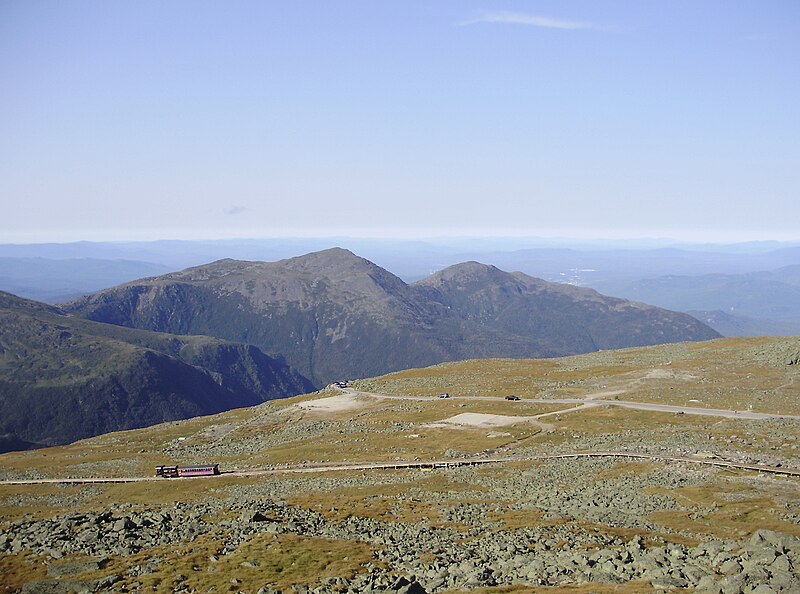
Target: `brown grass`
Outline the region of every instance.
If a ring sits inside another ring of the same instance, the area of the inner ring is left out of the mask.
[[[3,553],[0,557],[0,591],[11,592],[17,592],[26,582],[39,579],[44,579],[46,576],[46,567],[42,559],[33,555],[25,554],[19,554]]]
[[[311,438],[278,446],[251,456],[247,459],[252,465],[271,464],[295,464],[304,462],[349,463],[372,461],[381,462],[419,458],[425,460],[442,458],[447,450],[453,450],[467,454],[473,454],[502,447],[510,443],[539,433],[540,429],[533,425],[525,423],[512,427],[503,427],[496,431],[492,429],[467,427],[441,428],[426,428],[420,427],[392,432],[370,433],[354,433],[344,436],[335,434]],[[497,431],[510,434],[505,437],[488,437]]]
[[[122,501],[135,505],[155,505],[172,504],[176,502],[193,502],[215,497],[216,493],[232,485],[238,485],[255,482],[257,477],[237,477],[225,475],[208,479],[182,479],[176,480],[168,479],[136,483],[124,483],[104,484],[101,494],[92,498],[91,502],[94,507],[104,509]]]
[[[145,564],[158,557],[157,571],[136,577],[125,577],[116,587],[125,586],[131,591],[168,592],[179,582],[197,591],[208,591],[212,587],[217,592],[253,592],[268,584],[286,590],[294,583],[310,583],[318,585],[326,578],[345,577],[350,579],[372,560],[372,551],[366,543],[282,534],[254,536],[229,555],[219,556],[217,561],[212,561],[211,557],[219,554],[222,543],[212,537],[202,536],[187,546],[153,548],[135,555],[112,558],[101,570],[85,572],[68,577],[80,580],[95,580],[111,574],[125,575],[131,567]],[[14,591],[30,580],[46,578],[45,566],[40,559],[18,555],[2,555],[0,559],[0,574],[6,591]],[[85,557],[73,557],[59,562],[81,560]],[[241,563],[251,563],[253,567]]]
[[[797,370],[755,356],[752,351],[759,348],[770,349],[771,343],[784,344],[785,340],[759,337],[613,351],[549,360],[488,359],[449,363],[418,370],[409,370],[358,382],[364,389],[402,395],[432,395],[444,391],[460,396],[495,396],[513,393],[526,397],[538,397],[544,393],[554,397],[577,397],[601,390],[624,388],[628,392],[618,398],[676,405],[689,405],[742,410],[752,407],[755,411],[800,414],[800,383]],[[655,368],[674,373],[678,377],[646,378],[647,373]],[[697,380],[686,381],[684,375],[695,376]],[[688,403],[691,399],[701,403]]]
[[[583,434],[596,434],[615,433],[619,431],[649,429],[660,431],[671,429],[677,431],[699,428],[705,429],[718,420],[712,417],[706,417],[630,409],[615,407],[598,407],[578,412],[561,415],[548,417],[547,421],[555,424],[559,430]]]
[[[542,525],[542,513],[537,511],[527,510],[505,510],[501,513],[491,512],[487,515],[490,521],[501,523],[501,530],[512,530],[535,527]]]
[[[444,525],[440,517],[440,507],[428,501],[419,493],[480,493],[484,490],[479,486],[456,482],[452,482],[446,472],[433,470],[417,480],[406,483],[373,485],[303,493],[287,498],[290,504],[317,511],[328,519],[340,521],[352,516],[373,518],[385,521],[416,522],[424,519],[436,526]]]
[[[220,557],[217,562],[209,563],[207,551],[199,551],[178,559],[172,565],[172,572],[180,572],[187,576],[186,586],[205,591],[214,586],[217,592],[234,591],[255,591],[268,584],[285,590],[295,583],[308,583],[319,585],[326,578],[344,577],[350,579],[372,560],[372,550],[364,543],[283,534],[270,536],[264,535],[256,536],[239,547],[234,553]],[[242,566],[246,561],[259,566],[255,567]],[[207,566],[215,566],[216,572],[208,572]],[[233,578],[239,582],[232,583]],[[199,567],[199,571],[193,569]]]
[[[691,510],[662,510],[649,515],[652,520],[669,529],[722,538],[743,537],[763,528],[800,536],[800,526],[782,519],[778,516],[781,506],[769,494],[739,485],[731,484],[724,486],[717,484],[710,484],[698,487],[686,487],[669,491],[662,489],[651,489],[652,493],[667,494]],[[699,513],[692,510],[712,508],[711,512]]]

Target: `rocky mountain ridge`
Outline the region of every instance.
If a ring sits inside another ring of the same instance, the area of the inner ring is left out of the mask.
[[[179,334],[200,334],[255,345],[273,356],[280,356],[319,386],[343,377],[363,377],[450,360],[489,357],[552,357],[614,348],[717,338],[718,334],[690,316],[602,295],[592,290],[552,283],[473,262],[453,266],[411,285],[384,269],[344,249],[336,248],[276,262],[219,261],[174,273],[121,285],[65,304],[65,310],[82,317],[111,324]]]

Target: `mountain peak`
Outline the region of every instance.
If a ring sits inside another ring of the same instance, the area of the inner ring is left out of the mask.
[[[419,282],[420,285],[439,286],[437,285],[454,283],[458,284],[473,283],[479,282],[482,283],[488,283],[507,282],[514,279],[512,275],[499,269],[494,266],[485,264],[475,261],[469,261],[453,265],[448,267],[435,273],[429,277]]]
[[[476,261],[467,261],[462,263],[456,264],[446,268],[440,272],[448,272],[452,274],[489,274],[502,271],[495,266],[481,263]]]
[[[281,264],[288,268],[299,271],[310,271],[318,269],[338,269],[342,268],[375,267],[373,263],[365,259],[358,256],[349,250],[339,247],[331,248],[295,257],[280,261]]]
[[[157,277],[150,277],[153,279],[160,279],[168,281],[205,281],[222,278],[234,274],[241,273],[259,264],[258,262],[247,261],[225,258],[209,263],[191,267],[181,271],[171,273]],[[133,283],[141,283],[141,280]]]
[[[336,247],[280,261],[276,263],[286,269],[298,273],[310,274],[317,278],[324,277],[331,279],[337,284],[346,285],[353,289],[360,287],[369,294],[373,294],[375,287],[380,287],[380,292],[385,291],[396,294],[407,292],[408,286],[398,277],[370,261],[357,255],[346,249]]]

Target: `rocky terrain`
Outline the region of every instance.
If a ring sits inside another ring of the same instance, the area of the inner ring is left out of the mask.
[[[315,394],[267,402],[256,407],[93,438],[62,447],[0,455],[0,479],[141,477],[136,483],[0,484],[0,581],[8,592],[370,592],[628,592],[796,593],[800,587],[800,485],[795,477],[713,466],[715,459],[782,469],[800,468],[800,419],[787,415],[764,419],[641,411],[601,405],[584,409],[554,402],[568,394],[594,403],[618,397],[631,401],[692,402],[694,408],[732,406],[759,396],[761,409],[797,413],[800,340],[761,338],[669,345],[547,360],[498,360],[451,363],[354,382],[354,393],[328,388]],[[151,479],[154,464],[218,462],[223,476],[201,479]],[[540,426],[524,420],[499,427],[443,425],[441,420],[464,414],[540,419]],[[392,462],[438,460],[460,463],[496,457],[508,461],[472,466],[391,469]],[[560,453],[618,451],[617,456],[554,458]],[[625,452],[643,453],[643,459],[623,458]],[[451,397],[437,398],[445,384]],[[522,400],[504,399],[513,390]]]
[[[123,326],[180,334],[205,335],[256,345],[270,355],[279,356],[319,386],[348,377],[363,377],[451,360],[482,357],[551,357],[613,348],[716,338],[719,334],[687,315],[604,296],[592,290],[552,283],[473,262],[456,265],[412,285],[349,251],[337,248],[271,263],[225,260],[115,287],[64,305],[65,310],[88,319]]]
[[[262,497],[252,501],[237,495],[229,500],[197,505],[178,504],[157,509],[120,509],[99,513],[67,513],[44,521],[20,520],[10,524],[10,531],[0,534],[0,552],[16,554],[26,550],[46,560],[47,578],[28,582],[22,591],[34,592],[46,587],[128,592],[139,591],[146,581],[141,578],[161,571],[160,549],[174,543],[189,543],[206,538],[217,541],[216,548],[187,574],[175,573],[166,580],[175,592],[206,591],[199,588],[209,573],[219,572],[228,557],[237,557],[237,562],[225,577],[233,584],[252,581],[262,563],[269,563],[269,547],[238,560],[237,552],[244,543],[257,539],[277,543],[282,535],[367,543],[373,556],[350,576],[290,585],[287,591],[324,593],[379,591],[434,592],[525,583],[540,586],[588,583],[619,584],[639,581],[641,588],[666,589],[690,587],[705,592],[794,592],[800,585],[796,568],[800,562],[800,538],[762,529],[744,541],[716,539],[694,546],[641,535],[628,536],[584,528],[572,521],[533,528],[504,529],[490,517],[504,506],[468,503],[442,497],[443,514],[450,526],[433,526],[428,522],[390,522],[353,516],[337,522],[317,512]],[[129,566],[125,571],[95,579],[64,579],[72,574],[101,573],[110,560],[137,556],[148,561]],[[573,491],[573,496],[584,505],[602,509],[621,501],[604,501],[594,493]],[[632,519],[647,511],[640,506],[620,512]],[[257,592],[279,592],[279,585],[265,581]],[[90,561],[61,561],[74,555],[87,556]],[[561,517],[571,517],[572,507],[555,512]],[[648,503],[654,509],[662,507],[662,500]]]
[[[608,584],[639,583],[639,592],[690,587],[702,592],[794,592],[800,585],[800,538],[762,528],[745,539],[717,538],[697,544],[672,532],[659,536],[658,526],[644,518],[658,510],[677,509],[684,513],[703,514],[710,510],[679,503],[674,496],[645,496],[639,489],[657,487],[671,490],[705,482],[711,475],[680,467],[656,467],[650,472],[591,481],[600,473],[615,469],[614,461],[589,462],[557,461],[534,467],[513,478],[496,480],[470,470],[456,471],[455,482],[488,487],[476,503],[474,493],[432,493],[440,512],[435,523],[424,517],[414,522],[350,515],[340,518],[285,502],[289,490],[301,486],[277,481],[256,486],[229,486],[216,499],[202,503],[179,503],[161,507],[120,506],[101,512],[69,513],[42,520],[22,519],[9,523],[0,535],[0,551],[7,554],[25,553],[43,560],[46,576],[27,582],[22,591],[140,591],[155,578],[162,591],[201,592],[210,575],[225,570],[225,581],[255,592],[353,592],[378,591],[433,592],[519,584],[546,586],[587,583]],[[288,535],[307,539],[351,542],[368,546],[372,556],[343,576],[318,580],[309,576],[293,585],[259,578],[259,568],[270,563],[270,546]],[[203,553],[185,574],[178,570],[164,574],[162,565],[172,545],[198,543]],[[502,518],[511,512],[509,501],[517,501],[516,513],[542,514],[540,525],[511,528]],[[337,479],[326,481],[326,488],[348,488],[379,484],[380,476],[368,479]],[[394,508],[419,501],[419,495],[386,497]],[[242,554],[242,547],[251,542],[265,543]],[[405,478],[411,486],[421,478],[413,475]]]

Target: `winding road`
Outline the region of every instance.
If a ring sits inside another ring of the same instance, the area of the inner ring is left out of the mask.
[[[625,389],[588,394],[582,398],[561,398],[545,399],[523,398],[516,402],[543,404],[571,404],[580,405],[573,408],[545,413],[525,418],[539,418],[556,415],[603,406],[613,406],[632,409],[679,414],[721,417],[748,420],[783,419],[800,420],[800,416],[770,413],[764,413],[746,410],[741,411],[735,410],[658,404],[619,400],[602,400],[606,397],[624,394]],[[413,396],[389,395],[360,391],[350,388],[338,388],[343,392],[356,396],[362,396],[381,399],[389,399],[427,401],[434,401],[439,399],[435,396]],[[505,401],[505,397],[474,396],[466,397],[450,396],[449,400],[480,401]]]
[[[314,473],[344,471],[368,471],[402,469],[432,469],[526,461],[530,462],[569,458],[609,457],[650,460],[671,463],[686,463],[738,469],[785,476],[800,477],[800,469],[794,468],[739,463],[713,457],[685,457],[626,451],[581,451],[534,456],[474,457],[458,459],[419,461],[368,462],[355,464],[301,465],[224,471],[220,476],[245,477],[299,473]],[[538,399],[525,398],[517,402],[544,404],[575,404],[572,408],[529,416],[520,416],[520,421],[530,421],[542,425],[537,419],[604,406],[612,406],[657,412],[720,417],[747,420],[782,419],[800,419],[800,416],[696,407],[679,406],[616,400],[602,400],[607,397],[626,393],[624,389],[587,394],[584,398]],[[156,476],[141,477],[49,478],[21,480],[1,480],[1,485],[128,483],[166,480]],[[392,400],[437,401],[438,396],[410,396],[390,395],[359,391],[352,388],[338,388],[341,392],[349,395]],[[449,397],[453,400],[478,401],[506,401],[504,397],[477,397]],[[219,477],[184,477],[179,480],[200,480]]]

